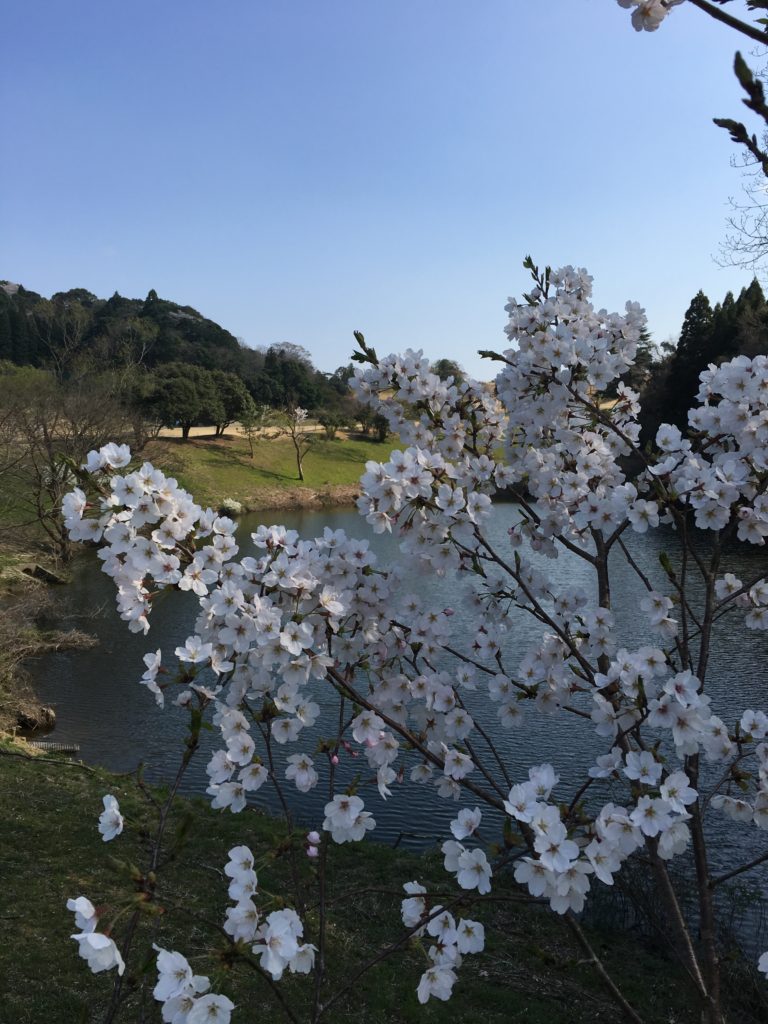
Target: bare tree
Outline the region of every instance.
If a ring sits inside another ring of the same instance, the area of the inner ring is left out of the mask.
[[[264,435],[265,430],[274,422],[274,411],[268,405],[258,405],[251,399],[246,405],[240,416],[239,423],[242,431],[248,442],[250,456],[253,460],[255,454],[255,445]]]
[[[5,531],[14,536],[23,527],[39,526],[47,537],[56,558],[66,562],[70,556],[70,542],[61,517],[61,500],[75,483],[75,471],[90,451],[112,440],[128,438],[132,423],[116,400],[108,379],[93,378],[65,385],[58,383],[53,374],[41,370],[13,367],[0,376],[0,471],[3,483]]]
[[[283,432],[289,436],[294,448],[299,480],[304,481],[303,460],[315,439],[314,435],[307,428],[308,411],[298,406],[290,406],[283,412]]]
[[[768,69],[764,69],[756,76],[737,51],[734,62],[734,71],[746,95],[743,101],[746,107],[758,116],[764,125],[760,137],[748,131],[743,123],[730,118],[715,118],[714,123],[728,131],[733,141],[741,147],[740,155],[732,160],[733,165],[742,169],[744,173],[742,189],[745,198],[741,200],[730,199],[733,212],[728,219],[728,232],[721,248],[720,264],[750,268],[757,274],[765,274],[768,255],[768,106],[765,100],[763,83]]]
[[[62,382],[73,375],[75,366],[81,354],[82,343],[90,321],[89,312],[77,301],[57,301],[42,299],[32,308],[32,318],[36,332],[47,354],[47,360],[57,381]]]

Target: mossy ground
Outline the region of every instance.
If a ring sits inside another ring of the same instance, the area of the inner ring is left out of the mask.
[[[20,746],[0,745],[0,820],[2,824],[2,904],[0,908],[0,1024],[87,1024],[102,1021],[114,976],[93,976],[75,951],[73,917],[65,908],[66,898],[85,894],[101,909],[103,926],[136,894],[127,870],[109,866],[113,858],[144,868],[154,811],[132,777],[117,777],[55,757],[27,758]],[[552,914],[521,903],[489,902],[462,912],[485,922],[487,951],[464,959],[451,1002],[418,1005],[415,990],[426,959],[414,942],[363,976],[329,1013],[328,1020],[396,1024],[400,1022],[517,1022],[530,1024],[617,1024],[623,1018],[605,994],[583,954]],[[230,847],[247,842],[257,855],[262,904],[272,894],[272,910],[289,891],[290,855],[282,823],[249,810],[240,815],[213,812],[203,801],[178,800],[168,828],[169,852],[183,822],[189,826],[188,839],[159,876],[160,906],[179,905],[183,910],[141,917],[133,959],[126,974],[127,1001],[118,1019],[123,1022],[160,1021],[158,1009],[152,1000],[151,941],[185,952],[197,972],[208,974],[215,989],[231,995],[239,1006],[235,1020],[245,1023],[282,1020],[270,989],[260,977],[216,954],[224,949],[221,935],[200,919],[221,922],[228,903],[223,868]],[[335,902],[329,932],[330,991],[402,932],[399,913],[402,882],[415,879],[444,890],[452,888],[439,859],[365,843],[331,847],[329,878]],[[648,1024],[694,1024],[687,985],[672,964],[626,934],[592,933],[591,939]],[[103,793],[115,794],[129,823],[124,834],[107,846],[95,828]],[[306,979],[289,977],[279,984],[304,1024],[310,988]],[[308,907],[317,899],[313,863],[302,855],[302,837],[294,838]],[[497,878],[493,893],[497,897],[514,892],[504,878]],[[115,922],[114,936],[121,941],[130,913]],[[316,910],[306,914],[309,930],[317,928]]]

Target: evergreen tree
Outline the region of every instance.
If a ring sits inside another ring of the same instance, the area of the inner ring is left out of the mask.
[[[252,400],[241,379],[235,374],[219,370],[212,370],[211,375],[218,394],[218,406],[220,413],[214,421],[216,428],[216,436],[221,436],[229,425],[237,420]]]
[[[713,327],[713,311],[708,297],[700,290],[692,300],[685,315],[678,344],[671,361],[665,420],[676,425],[683,431],[687,431],[687,412],[694,404],[699,385],[699,373],[711,362]]]
[[[720,359],[725,358],[731,358],[734,352],[738,330],[739,311],[732,292],[728,291],[721,305],[717,303],[713,310],[712,327],[707,363],[718,361],[718,354]]]
[[[32,342],[30,329],[25,311],[16,304],[14,304],[9,315],[12,335],[12,361],[18,365],[34,365],[34,351],[35,347]]]
[[[724,345],[717,361],[729,359],[738,354],[744,354],[752,357],[758,354],[768,353],[768,311],[762,289],[757,281],[753,280],[751,284],[741,292],[735,304],[735,315],[730,346]]]
[[[200,395],[191,376],[174,373],[168,367],[168,371],[155,376],[152,381],[152,386],[144,393],[143,402],[144,410],[161,424],[168,427],[181,426],[183,439],[188,438],[191,427],[199,422],[203,411]]]
[[[0,361],[11,361],[13,357],[13,344],[10,315],[8,309],[3,306],[0,309]]]
[[[684,432],[688,429],[687,412],[695,402],[699,386],[699,374],[710,365],[717,365],[740,354],[752,357],[759,354],[768,354],[768,305],[759,283],[754,279],[735,299],[731,291],[712,310],[708,298],[700,291],[693,299],[686,313],[677,348],[653,365],[651,377],[643,391],[641,419],[643,442],[653,439],[661,421],[674,423]]]

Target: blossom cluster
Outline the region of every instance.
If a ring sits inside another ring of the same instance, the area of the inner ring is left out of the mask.
[[[276,911],[269,914],[260,926],[259,915],[254,899],[257,892],[258,881],[252,851],[247,846],[239,846],[229,850],[229,859],[223,870],[230,879],[228,894],[236,905],[227,909],[224,929],[232,938],[234,942],[253,943],[252,952],[260,956],[261,967],[275,980],[279,980],[287,967],[293,973],[309,973],[314,961],[315,945],[299,942],[303,934],[303,924],[295,911],[289,909]]]
[[[404,925],[420,937],[426,933],[433,941],[426,952],[431,964],[422,975],[417,988],[417,997],[420,1003],[426,1003],[431,996],[445,1001],[450,998],[454,984],[457,979],[456,970],[460,967],[463,955],[480,952],[485,948],[485,933],[483,925],[477,921],[461,918],[457,922],[452,914],[441,907],[430,907],[426,895],[427,891],[419,882],[405,883],[403,887],[407,895],[401,904],[401,916]]]
[[[662,766],[647,752],[628,754],[622,773],[644,789],[633,810],[607,803],[589,828],[590,841],[577,842],[570,838],[559,807],[546,801],[558,779],[550,764],[545,764],[530,770],[528,781],[512,787],[505,805],[509,815],[531,828],[535,856],[523,857],[515,867],[515,880],[527,886],[531,896],[547,898],[552,909],[559,914],[582,910],[592,874],[606,885],[613,885],[613,877],[623,862],[649,838],[658,839],[657,851],[662,859],[669,859],[683,850],[688,842],[688,829],[684,822],[690,817],[685,808],[698,797],[684,772],[674,773],[661,782]],[[592,777],[603,777],[621,769],[621,754],[616,748],[598,767]]]
[[[130,452],[112,445],[88,456],[97,498],[78,488],[65,500],[64,515],[72,537],[99,542],[103,569],[116,581],[118,610],[133,631],[149,630],[153,594],[167,586],[195,593],[199,607],[193,633],[175,651],[175,672],[159,650],[146,655],[143,679],[161,707],[173,687],[176,704],[210,711],[223,743],[206,765],[213,807],[239,813],[262,784],[288,781],[304,794],[320,782],[319,758],[332,767],[344,753],[362,754],[372,776],[345,792],[329,792],[322,828],[336,844],[360,840],[376,825],[358,790],[372,784],[387,799],[406,775],[448,799],[487,799],[489,770],[476,753],[488,735],[464,704],[474,690],[473,709],[491,705],[502,728],[519,727],[528,707],[545,715],[576,714],[604,748],[589,771],[591,794],[622,784],[627,799],[567,808],[550,800],[559,779],[552,764],[534,766],[526,781],[495,790],[527,849],[514,868],[515,880],[560,913],[581,911],[593,878],[608,886],[626,859],[643,846],[664,861],[683,854],[691,840],[689,820],[712,809],[765,829],[768,820],[768,716],[751,709],[727,722],[717,715],[684,647],[686,605],[675,590],[648,584],[640,609],[660,646],[620,647],[606,589],[596,595],[576,586],[556,588],[530,552],[554,558],[565,548],[597,568],[624,534],[692,520],[696,526],[760,545],[768,534],[768,508],[763,497],[768,415],[768,358],[738,359],[705,372],[689,439],[663,425],[643,471],[630,482],[622,458],[639,452],[638,396],[619,381],[632,363],[646,322],[641,307],[629,302],[622,315],[594,309],[587,271],[567,267],[540,275],[526,301],[507,304],[509,348],[493,389],[471,381],[440,380],[419,351],[370,361],[352,382],[358,397],[386,416],[402,445],[385,463],[367,463],[358,509],[375,531],[393,531],[405,555],[437,575],[458,574],[478,626],[466,638],[453,635],[453,608],[431,609],[404,587],[400,568],[380,569],[368,543],[329,529],[312,541],[280,526],[261,527],[250,537],[257,553],[240,558],[234,522],[196,504],[189,495],[149,463],[129,472]],[[225,930],[235,942],[251,943],[271,978],[312,969],[314,949],[295,910],[275,910],[262,921],[253,898],[257,882],[249,849],[236,847],[225,870],[232,882]],[[462,808],[443,847],[445,867],[463,891],[486,895],[499,868],[479,841],[480,809]],[[470,921],[471,940],[445,911],[423,921],[435,941],[418,998],[448,998],[460,957],[481,934]],[[768,627],[768,587],[762,579],[745,584],[727,572],[711,586],[712,615],[740,607],[750,628]],[[335,692],[355,709],[333,740],[288,755],[282,775],[275,768],[271,750],[303,742],[319,720],[321,696]],[[518,497],[520,514],[502,551],[486,535],[493,493],[508,488]],[[529,612],[544,629],[516,666],[511,665],[511,612]],[[723,768],[716,790],[705,799],[692,764],[700,758]],[[412,887],[403,909],[405,923],[418,928],[428,908],[421,889]],[[600,395],[612,383],[619,398],[604,404]],[[753,774],[742,770],[747,757],[758,766]]]
[[[627,303],[624,316],[595,310],[591,302],[592,279],[585,271],[567,267],[551,273],[521,304],[511,298],[506,308],[510,317],[505,332],[515,347],[503,353],[505,365],[496,382],[497,392],[515,426],[507,432],[505,480],[524,486],[537,505],[520,526],[515,542],[530,541],[536,549],[555,556],[554,536],[584,547],[596,530],[606,538],[627,522],[638,533],[658,524],[658,507],[639,495],[636,486],[628,481],[619,461],[638,443],[638,395],[620,382],[616,387],[618,398],[610,408],[600,408],[598,397],[609,384],[615,383],[632,364],[645,323],[644,311],[635,303]]]
[[[631,21],[636,31],[653,31],[657,30],[672,8],[683,2],[683,0],[617,0],[619,6],[632,10]]]
[[[96,931],[99,919],[94,905],[84,895],[73,899],[67,899],[66,908],[75,914],[75,926],[81,931],[71,936],[78,944],[79,955],[85,960],[93,973],[98,973],[116,967],[121,976],[126,968],[121,954],[113,940],[104,933]]]
[[[207,1024],[211,1021],[221,1024],[229,1024],[234,1004],[227,996],[207,992],[210,986],[209,978],[194,974],[188,960],[180,952],[166,950],[155,945],[158,980],[153,991],[154,999],[162,1004],[162,1020],[168,1024]]]
[[[646,476],[662,483],[681,503],[693,509],[695,525],[700,529],[719,531],[735,524],[737,539],[762,546],[768,533],[768,498],[764,493],[763,477],[768,466],[768,424],[765,407],[765,396],[768,385],[768,356],[757,356],[753,359],[740,355],[719,367],[711,366],[702,373],[698,399],[701,404],[690,411],[688,418],[693,438],[707,441],[695,445],[674,427],[662,424],[655,440],[662,454],[658,462],[648,468]],[[754,589],[749,595],[757,609],[768,603],[768,594]],[[764,611],[751,624],[768,621]]]

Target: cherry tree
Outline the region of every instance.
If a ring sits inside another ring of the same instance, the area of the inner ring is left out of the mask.
[[[373,532],[395,534],[404,560],[429,576],[447,578],[474,618],[458,633],[452,607],[434,607],[405,589],[403,564],[379,566],[368,542],[330,529],[311,541],[281,526],[261,527],[251,537],[257,554],[240,557],[234,522],[203,507],[154,466],[133,466],[127,447],[108,444],[88,457],[81,485],[65,498],[64,513],[72,539],[98,544],[104,571],[116,581],[118,612],[131,632],[149,632],[153,597],[163,588],[192,591],[200,604],[191,634],[174,652],[148,652],[142,682],[163,712],[189,715],[189,731],[179,771],[160,810],[150,865],[135,883],[145,903],[163,900],[154,883],[170,806],[209,719],[222,740],[206,766],[212,807],[247,818],[252,793],[271,785],[290,816],[290,793],[325,787],[324,814],[300,844],[318,866],[317,917],[304,914],[299,894],[272,896],[259,889],[256,854],[245,842],[221,854],[231,903],[222,926],[232,968],[242,963],[265,976],[288,1020],[321,1021],[379,957],[352,967],[339,989],[328,987],[329,864],[335,845],[360,842],[375,825],[376,801],[401,795],[405,778],[447,800],[463,800],[440,847],[450,890],[431,891],[417,879],[403,879],[402,934],[385,953],[394,955],[408,937],[421,936],[429,965],[414,985],[420,1001],[450,998],[465,956],[483,953],[483,922],[452,913],[484,898],[502,880],[549,907],[573,932],[628,1020],[641,1020],[592,947],[578,917],[593,894],[632,864],[653,884],[664,909],[668,933],[705,1024],[724,1024],[717,897],[727,883],[768,861],[768,842],[757,856],[740,855],[745,829],[760,837],[768,828],[768,716],[764,708],[715,703],[710,662],[719,637],[738,618],[749,631],[768,629],[768,579],[762,571],[742,580],[727,565],[734,542],[763,548],[768,531],[768,357],[738,358],[703,372],[688,435],[663,424],[649,450],[639,446],[638,395],[620,381],[632,365],[645,324],[643,309],[631,301],[620,314],[593,307],[591,278],[583,268],[538,269],[529,258],[531,290],[507,305],[509,349],[483,354],[500,364],[493,390],[471,380],[440,379],[420,351],[380,358],[359,334],[355,396],[385,418],[400,444],[385,463],[368,462],[357,508]],[[165,1020],[179,1024],[236,1019],[235,1001],[194,973],[183,953],[158,948],[155,994]],[[533,763],[525,774],[512,773],[497,737],[540,720],[553,730],[569,719],[583,732],[593,757],[582,777],[567,775],[559,764]],[[133,918],[122,936],[107,935],[91,902],[83,895],[71,898],[79,952],[95,972],[117,969],[109,1021],[120,1007],[122,974],[135,951]],[[611,590],[617,564],[637,577],[645,642],[637,644],[621,637]],[[637,561],[631,537],[665,527],[677,546],[653,575]],[[657,29],[675,2],[619,0],[638,29]],[[513,494],[518,511],[502,545],[488,529],[497,493]],[[568,556],[584,566],[588,585],[557,585],[541,564]],[[125,824],[115,798],[107,794],[98,827],[105,841],[118,841]],[[368,764],[369,778],[345,787],[336,768],[350,750]],[[306,998],[299,1012],[279,992],[285,974],[307,975]],[[538,638],[521,657],[508,638],[521,615],[535,623]],[[719,874],[712,866],[712,824],[729,847],[731,868]],[[336,707],[334,734],[318,734],[320,703]],[[695,887],[696,905],[691,915],[678,890],[680,873]],[[768,975],[768,952],[755,965]]]
[[[281,432],[290,437],[294,452],[299,480],[304,481],[303,460],[316,439],[308,423],[308,411],[302,407],[290,405],[282,414],[282,425]]]
[[[768,828],[768,718],[762,709],[715,707],[707,688],[710,654],[721,618],[741,614],[748,629],[768,629],[768,580],[738,580],[724,565],[729,540],[762,546],[768,531],[768,357],[740,358],[704,373],[688,439],[664,424],[651,454],[638,448],[638,396],[619,382],[617,402],[605,403],[602,393],[630,367],[646,320],[637,303],[616,315],[592,307],[590,275],[573,267],[541,271],[528,261],[534,285],[524,299],[507,304],[509,350],[485,354],[501,363],[494,394],[476,382],[441,381],[418,351],[380,359],[360,335],[356,396],[384,414],[401,445],[385,464],[367,463],[358,510],[375,532],[394,531],[406,558],[431,574],[453,578],[478,620],[467,636],[455,636],[450,608],[431,608],[403,590],[398,566],[379,568],[367,541],[329,530],[311,541],[281,527],[260,527],[251,538],[260,554],[239,559],[234,522],[203,508],[149,463],[130,471],[130,452],[111,444],[92,454],[86,467],[100,497],[77,488],[65,501],[72,539],[98,542],[104,570],[116,580],[119,613],[132,631],[149,631],[153,593],[167,586],[196,593],[201,607],[191,635],[173,654],[148,653],[143,681],[162,709],[168,697],[189,713],[191,736],[209,714],[222,739],[207,768],[213,807],[239,814],[262,785],[328,788],[324,820],[312,846],[323,864],[333,843],[360,842],[376,822],[359,789],[337,789],[334,767],[343,748],[359,746],[380,797],[394,797],[404,775],[448,800],[469,797],[441,848],[458,890],[483,896],[503,873],[550,906],[589,949],[578,915],[595,887],[609,885],[628,860],[642,855],[664,904],[672,937],[708,1023],[723,1021],[715,895],[722,882],[756,866],[755,858],[717,878],[708,866],[708,823],[713,816]],[[288,972],[316,972],[316,996],[309,1019],[318,1021],[335,1001],[322,989],[324,924],[312,935],[296,910],[261,905],[251,850],[238,846],[226,864],[233,904],[224,927],[238,951],[244,944],[274,982]],[[536,716],[573,716],[592,739],[595,760],[582,780],[561,778],[556,764],[533,765],[525,778],[512,778],[493,737]],[[404,880],[403,926],[432,937],[431,965],[417,984],[420,999],[449,997],[463,955],[482,949],[482,926],[470,918],[457,921],[416,881]],[[640,608],[657,643],[621,647],[616,634],[611,596],[612,553],[624,559],[647,592]],[[682,550],[653,581],[636,562],[627,536],[672,524]],[[593,587],[556,587],[531,555],[557,559],[564,551],[586,563]],[[500,489],[514,492],[520,513],[502,549],[488,538],[493,495]],[[331,694],[340,704],[336,736],[323,738],[327,770],[321,782],[308,737]],[[93,917],[77,938],[93,969],[120,965],[129,952],[106,949]],[[514,617],[527,614],[540,626],[540,638],[519,661],[504,641]],[[698,894],[696,920],[688,920],[668,867],[677,858],[687,860]],[[185,974],[182,996],[193,1023],[212,998]],[[465,704],[475,688],[495,707],[496,724],[473,719]],[[492,841],[492,825],[477,831],[485,811],[500,812],[517,839]],[[101,830],[107,840],[123,825],[113,798],[106,798]],[[590,950],[603,979],[630,1019],[640,1020]],[[297,745],[284,772],[277,770],[274,748]],[[706,556],[692,540],[694,531],[708,531],[712,541]],[[630,479],[625,468],[631,456],[639,467]]]

